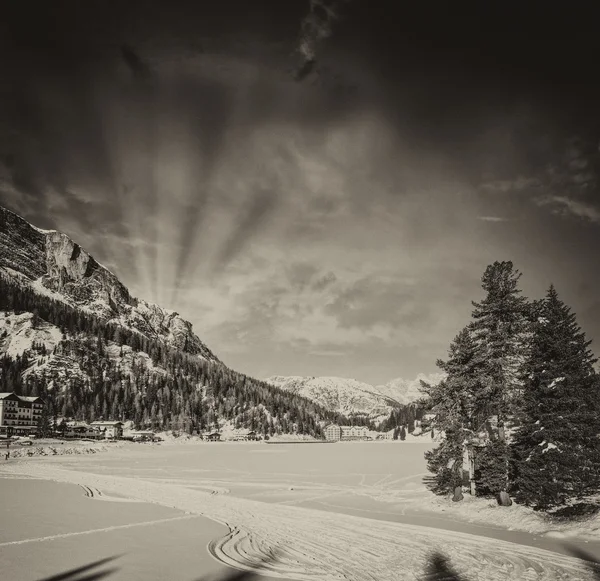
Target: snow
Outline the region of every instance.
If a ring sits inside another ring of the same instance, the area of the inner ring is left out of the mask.
[[[121,346],[109,341],[106,350],[111,360],[116,361],[120,370],[131,375],[135,364],[143,367],[151,373],[158,372],[156,373],[167,374],[166,370],[160,366],[154,364],[150,356],[146,352],[140,351],[135,352],[127,345]]]
[[[365,414],[375,421],[380,422],[388,418],[393,408],[394,402],[402,404],[411,403],[425,396],[420,390],[420,380],[435,384],[443,379],[444,374],[437,374],[427,375],[421,374],[414,380],[395,379],[384,385],[375,386],[352,379],[332,376],[317,377],[305,376],[273,376],[264,380],[268,383],[308,398],[318,403],[327,409],[346,415]]]
[[[23,313],[16,315],[12,312],[0,312],[0,353],[5,354],[11,357],[21,356],[25,352],[30,350],[34,343],[43,343],[48,351],[52,351],[57,344],[62,340],[62,332],[56,327],[42,321],[34,328],[32,324],[33,315],[30,313]]]
[[[91,463],[78,458],[76,471],[62,469],[54,462],[34,462],[1,467],[6,472],[77,484],[106,493],[123,496],[203,515],[228,526],[230,533],[209,543],[209,551],[215,558],[237,569],[252,570],[276,550],[278,557],[262,575],[303,581],[376,579],[380,581],[421,578],[426,557],[436,550],[451,557],[453,566],[467,578],[497,581],[510,579],[555,580],[593,580],[593,574],[573,558],[535,546],[504,541],[498,536],[481,536],[472,532],[491,531],[496,527],[528,528],[539,534],[570,535],[573,529],[566,526],[552,528],[534,511],[519,506],[499,507],[492,501],[466,497],[461,504],[438,498],[418,487],[418,466],[405,478],[396,470],[404,470],[409,459],[395,466],[393,475],[383,473],[374,466],[382,464],[381,450],[396,454],[396,449],[374,443],[343,446],[288,446],[208,444],[172,454],[164,447],[143,447],[145,455],[122,448],[105,463],[96,455]],[[475,524],[462,527],[457,524],[452,531],[417,525],[407,517],[399,522],[379,519],[367,510],[365,518],[334,510],[340,493],[345,493],[356,501],[381,502],[397,515],[415,499],[419,504],[457,521],[472,518]],[[358,456],[364,459],[359,475],[352,472]],[[316,510],[313,503],[327,505],[328,499],[333,503],[330,509]],[[359,451],[366,446],[375,451],[369,455]],[[340,472],[341,460],[352,463]],[[178,543],[172,537],[165,549]],[[385,471],[392,472],[388,458]],[[86,466],[97,474],[85,473]],[[300,505],[304,498],[309,505]]]
[[[72,301],[68,300],[64,295],[51,290],[45,287],[42,282],[42,277],[37,279],[29,282],[30,287],[37,293],[50,298],[69,305],[73,305]]]
[[[554,444],[545,441],[538,445],[541,446],[546,446],[542,451],[542,453],[546,453],[550,450],[555,449],[560,452],[562,451]]]
[[[425,396],[421,388],[421,380],[433,386],[438,384],[447,376],[442,373],[434,373],[429,375],[423,374],[419,374],[415,379],[411,380],[400,378],[393,379],[384,385],[375,386],[375,390],[387,397],[402,404],[409,404]]]
[[[327,409],[341,413],[345,415],[366,414],[371,418],[380,421],[389,417],[392,407],[383,395],[377,392],[371,385],[351,379],[330,376],[324,377],[280,376],[273,376],[264,381],[282,389],[308,398],[318,403]]]
[[[548,387],[551,389],[555,387],[556,387],[557,384],[565,380],[567,378],[563,377],[558,377],[553,380]]]

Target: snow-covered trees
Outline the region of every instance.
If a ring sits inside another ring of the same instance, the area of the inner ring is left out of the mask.
[[[438,447],[426,453],[426,457],[429,470],[435,474],[433,489],[439,493],[450,493],[463,481],[463,458],[469,440],[480,419],[480,410],[476,409],[477,395],[480,390],[480,369],[482,364],[478,357],[477,347],[468,328],[464,328],[455,338],[450,347],[447,361],[438,360],[437,366],[448,375],[442,382],[433,386],[423,382],[423,391],[428,395],[432,411],[437,415],[432,423],[433,428],[444,433],[445,437]]]
[[[454,340],[450,347],[448,361],[438,361],[438,366],[448,377],[436,387],[424,385],[437,416],[433,426],[446,434],[443,443],[428,455],[431,470],[440,465],[441,472],[447,471],[434,455],[460,454],[461,459],[455,458],[453,466],[462,465],[464,456],[464,467],[479,486],[480,493],[494,494],[506,489],[508,476],[508,451],[505,442],[506,421],[514,417],[521,388],[519,370],[526,350],[531,308],[526,299],[521,296],[518,282],[521,275],[509,261],[489,265],[482,278],[482,286],[486,294],[482,301],[473,303],[472,321]],[[478,465],[475,456],[474,441],[483,431],[486,448],[477,447]],[[444,482],[450,481],[443,475]]]
[[[53,351],[51,365],[25,373],[30,364],[27,355],[16,357],[0,356],[0,392],[11,391],[40,395],[45,399],[50,415],[72,416],[78,419],[133,419],[136,425],[168,429],[173,426],[186,431],[214,428],[219,420],[235,420],[239,417],[241,425],[259,430],[264,417],[252,412],[261,406],[274,424],[266,429],[289,431],[295,423],[302,432],[318,437],[321,433],[320,422],[331,421],[334,415],[309,400],[234,371],[217,362],[208,361],[167,345],[159,339],[150,339],[133,330],[110,323],[92,314],[36,293],[32,290],[0,275],[0,311],[37,312],[41,320],[62,328],[65,335]],[[45,354],[45,348],[33,345],[28,354],[37,356]],[[160,364],[160,368],[140,362],[148,360],[145,354],[154,354],[154,364]],[[131,364],[123,364],[123,358],[131,360]]]
[[[476,494],[487,496],[510,490],[518,502],[546,509],[600,490],[600,386],[589,344],[569,308],[559,300],[553,287],[543,300],[530,303],[520,293],[518,282],[521,275],[510,262],[495,262],[486,269],[481,282],[486,295],[482,301],[473,303],[472,321],[451,343],[448,361],[438,361],[438,365],[448,376],[437,386],[422,386],[429,397],[429,405],[436,414],[433,427],[445,434],[441,444],[426,455],[429,470],[434,473],[434,492],[446,494],[461,483],[468,469]]]
[[[600,490],[600,389],[593,365],[596,361],[589,349],[590,343],[576,321],[576,316],[559,298],[555,289],[551,287],[540,305],[532,339],[530,353],[523,366],[524,382],[521,422],[515,433],[511,448],[511,490],[517,501],[541,510],[564,504],[573,499],[579,499]]]

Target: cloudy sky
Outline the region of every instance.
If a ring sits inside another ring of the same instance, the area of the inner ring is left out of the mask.
[[[552,281],[590,337],[600,341],[600,196],[600,101],[594,19],[579,7],[531,3],[446,3],[446,8],[406,8],[396,15],[397,2],[340,0],[320,6],[305,0],[140,1],[55,1],[30,5],[17,1],[4,7],[0,32],[0,203],[39,226],[65,231],[120,277],[134,294],[174,309],[193,322],[197,333],[229,366],[260,378],[275,374],[338,375],[374,383],[436,371],[435,362],[470,316],[471,301],[481,298],[480,276],[493,260],[511,260],[523,273],[522,286],[526,296],[540,297]]]

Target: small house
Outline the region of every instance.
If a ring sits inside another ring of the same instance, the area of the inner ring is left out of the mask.
[[[206,436],[206,440],[209,441],[220,441],[221,437],[220,433],[218,432],[214,432],[207,435]]]
[[[131,431],[129,435],[133,441],[155,441],[155,435],[153,431],[141,430]]]
[[[99,430],[103,434],[106,439],[117,439],[122,437],[123,433],[123,423],[119,421],[95,421],[90,424],[90,426]]]

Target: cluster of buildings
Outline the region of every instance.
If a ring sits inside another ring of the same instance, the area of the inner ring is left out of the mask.
[[[44,406],[44,402],[42,398],[34,396],[24,396],[11,392],[0,392],[0,435],[9,436],[35,435],[38,430]],[[69,421],[61,431],[61,435],[72,438],[117,439],[123,437],[123,423],[118,421],[97,421],[89,423],[78,421]]]
[[[123,423],[118,421],[96,421],[89,423],[78,421],[68,421],[65,426],[63,435],[68,438],[81,438],[104,439],[120,439],[123,435]]]
[[[330,424],[324,429],[325,439],[329,441],[371,440],[393,440],[396,429],[391,429],[385,432],[378,432],[370,430],[364,426],[343,426],[335,424]]]
[[[254,431],[250,430],[251,431],[237,431],[236,433],[229,435],[224,438],[229,441],[257,441],[261,439],[261,436]],[[222,434],[217,431],[213,432],[208,432],[200,435],[201,438],[206,441],[222,441]]]

